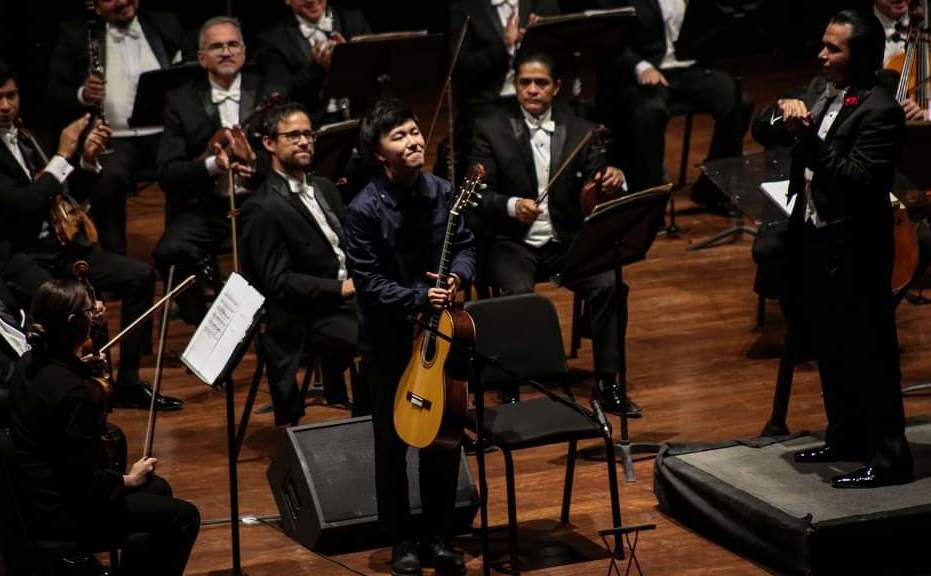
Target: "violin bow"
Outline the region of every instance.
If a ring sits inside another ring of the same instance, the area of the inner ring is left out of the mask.
[[[450,117],[450,153],[452,156],[452,146],[453,134],[452,127],[453,123],[452,96],[451,91],[453,74],[463,47],[465,38],[467,34],[471,17],[467,16],[464,24],[458,38],[457,43],[448,71],[444,86],[438,98],[429,127],[425,144],[425,149],[429,148],[443,103],[445,97],[449,104],[448,113]]]
[[[535,201],[535,205],[538,206],[546,199],[552,187],[585,146],[589,144],[596,136],[599,137],[603,135],[607,132],[607,128],[601,124],[588,131],[586,135],[575,147],[570,154],[562,163],[555,174],[548,182],[543,192]]]

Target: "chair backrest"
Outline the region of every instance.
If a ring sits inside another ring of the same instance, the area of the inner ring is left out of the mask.
[[[488,299],[466,303],[465,310],[474,318],[478,351],[488,356],[496,357],[507,368],[523,377],[538,380],[544,383],[562,383],[568,373],[568,368],[556,309],[548,299],[535,294],[523,294]],[[483,376],[484,383],[491,386],[513,380],[498,368],[488,366]]]

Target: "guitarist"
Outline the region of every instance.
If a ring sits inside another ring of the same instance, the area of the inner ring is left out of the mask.
[[[420,450],[420,484],[424,513],[423,537],[419,545],[410,523],[406,459],[407,447],[396,434],[392,420],[395,391],[412,351],[413,329],[409,317],[420,312],[447,307],[462,283],[471,280],[475,266],[474,235],[460,223],[455,239],[447,288],[436,288],[434,270],[438,269],[447,222],[452,186],[445,180],[423,173],[425,142],[414,113],[396,98],[378,101],[361,125],[360,149],[381,171],[352,201],[346,218],[347,261],[362,312],[365,338],[371,353],[373,381],[376,484],[379,514],[384,528],[394,539],[390,572],[396,575],[420,575],[422,565],[434,565],[440,575],[457,575],[466,573],[462,553],[451,548],[446,541],[454,501],[460,451],[431,448]]]

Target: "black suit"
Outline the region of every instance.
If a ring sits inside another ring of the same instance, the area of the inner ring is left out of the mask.
[[[554,239],[538,248],[525,244],[525,238],[530,227],[507,214],[507,206],[509,197],[535,199],[538,195],[538,185],[531,146],[531,134],[521,113],[517,110],[508,115],[500,114],[481,119],[477,123],[471,163],[483,163],[487,172],[487,188],[483,193],[485,221],[490,242],[486,257],[492,283],[504,294],[532,292],[535,282],[549,277],[558,272],[560,259],[585,219],[578,200],[583,183],[604,167],[604,159],[597,146],[589,144],[576,157],[550,189],[548,201]],[[590,308],[595,369],[599,374],[625,374],[625,358],[619,351],[623,346],[627,315],[627,285],[616,286],[613,272],[607,272],[570,283],[566,287],[581,294]],[[589,122],[554,109],[555,132],[551,136],[550,174],[555,175],[557,169],[593,126]]]
[[[203,269],[203,264],[210,251],[230,244],[229,199],[212,193],[218,179],[227,175],[210,176],[204,160],[213,153],[207,149],[210,139],[222,127],[218,107],[212,102],[210,84],[205,74],[203,78],[185,85],[169,95],[166,105],[164,127],[158,153],[159,183],[166,196],[166,229],[154,251],[155,264],[165,278],[171,264],[176,265],[177,278],[184,278]],[[239,109],[240,123],[247,118],[257,104],[273,91],[259,76],[243,73]],[[207,313],[202,286],[194,286],[177,298],[184,320],[195,324]]]
[[[126,198],[133,190],[135,175],[141,168],[154,168],[158,139],[158,134],[150,136],[113,138],[109,146],[113,153],[100,157],[104,172],[91,190],[92,210],[91,215],[97,225],[102,245],[106,250],[126,254]],[[89,68],[88,41],[88,26],[86,20],[82,19],[63,24],[52,58],[47,89],[47,100],[57,121],[62,124],[68,123],[88,110],[78,99],[78,92],[87,77]],[[168,68],[180,49],[183,31],[180,22],[173,14],[142,11],[137,16],[145,39],[162,69]],[[107,54],[106,27],[101,23],[94,30],[103,64],[106,69]]]
[[[358,341],[358,317],[354,303],[346,301],[341,294],[342,281],[338,279],[339,261],[324,232],[298,194],[292,192],[285,178],[274,172],[243,206],[243,265],[246,276],[266,298],[268,328],[263,338],[271,391],[278,425],[297,421],[304,412],[304,404],[295,381],[305,341],[312,343],[321,355],[327,400],[332,403],[346,401],[345,386],[342,382],[342,374],[355,355]],[[318,203],[326,216],[328,224],[340,239],[340,247],[344,249],[342,224],[346,213],[338,189],[326,179],[309,176]]]
[[[289,14],[271,28],[262,32],[258,37],[257,62],[264,76],[277,84],[288,86],[291,99],[304,105],[310,111],[314,124],[319,124],[325,119],[327,100],[322,96],[328,72],[314,60],[309,42],[302,34],[295,14]],[[358,35],[370,34],[371,30],[362,12],[357,10],[329,7],[333,21],[333,32],[339,32],[347,41]]]
[[[34,291],[44,282],[54,277],[68,277],[73,275],[71,268],[73,261],[84,260],[90,264],[89,279],[98,291],[117,294],[122,300],[121,326],[127,326],[151,305],[154,293],[154,275],[152,269],[145,263],[80,242],[63,248],[51,233],[40,239],[43,227],[49,218],[51,200],[66,189],[52,174],[44,173],[32,182],[6,145],[0,144],[0,211],[3,215],[0,230],[0,242],[8,241],[14,255],[2,271],[3,279],[20,302],[29,302]],[[118,385],[132,385],[137,383],[141,354],[151,349],[151,323],[149,322],[121,339]],[[40,155],[32,150],[30,142],[21,142],[21,149],[36,173],[44,168]],[[70,177],[76,190],[92,185],[93,176],[77,168]]]
[[[881,468],[900,466],[911,469],[911,457],[904,433],[904,415],[900,387],[899,356],[892,294],[890,286],[893,254],[892,214],[888,197],[904,129],[904,113],[889,93],[878,85],[850,91],[824,141],[815,134],[828,105],[824,97],[825,79],[814,79],[802,97],[815,119],[813,130],[793,144],[790,191],[797,198],[787,233],[789,280],[788,317],[804,335],[810,336],[819,368],[828,423],[825,441],[839,451],[864,455],[867,464]],[[770,107],[758,116],[753,134],[768,143],[792,141],[781,123],[771,123],[776,108]],[[811,193],[817,213],[825,225],[818,228],[805,220],[804,169],[812,169]]]
[[[610,88],[600,91],[610,99],[609,111],[614,135],[632,133],[633,137],[615,142],[623,149],[628,175],[634,189],[640,189],[661,184],[665,181],[664,174],[665,129],[672,109],[681,101],[698,112],[711,114],[716,122],[707,160],[742,154],[742,138],[751,119],[752,103],[740,90],[737,82],[726,73],[697,64],[689,67],[660,70],[669,83],[669,87],[639,85],[634,67],[639,61],[647,61],[658,70],[666,52],[666,27],[658,0],[602,0],[604,7],[615,7],[620,4],[628,4],[636,9],[637,15],[628,46],[618,60],[619,85],[613,94]]]

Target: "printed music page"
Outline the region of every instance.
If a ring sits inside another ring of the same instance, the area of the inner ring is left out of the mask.
[[[210,386],[215,386],[218,379],[229,362],[237,347],[246,337],[265,298],[257,291],[239,274],[233,273],[198,327],[181,357],[182,361],[197,377]]]
[[[763,182],[760,186],[761,191],[777,206],[788,216],[791,214],[795,201],[795,197],[788,199],[789,185],[789,180],[779,181]]]

